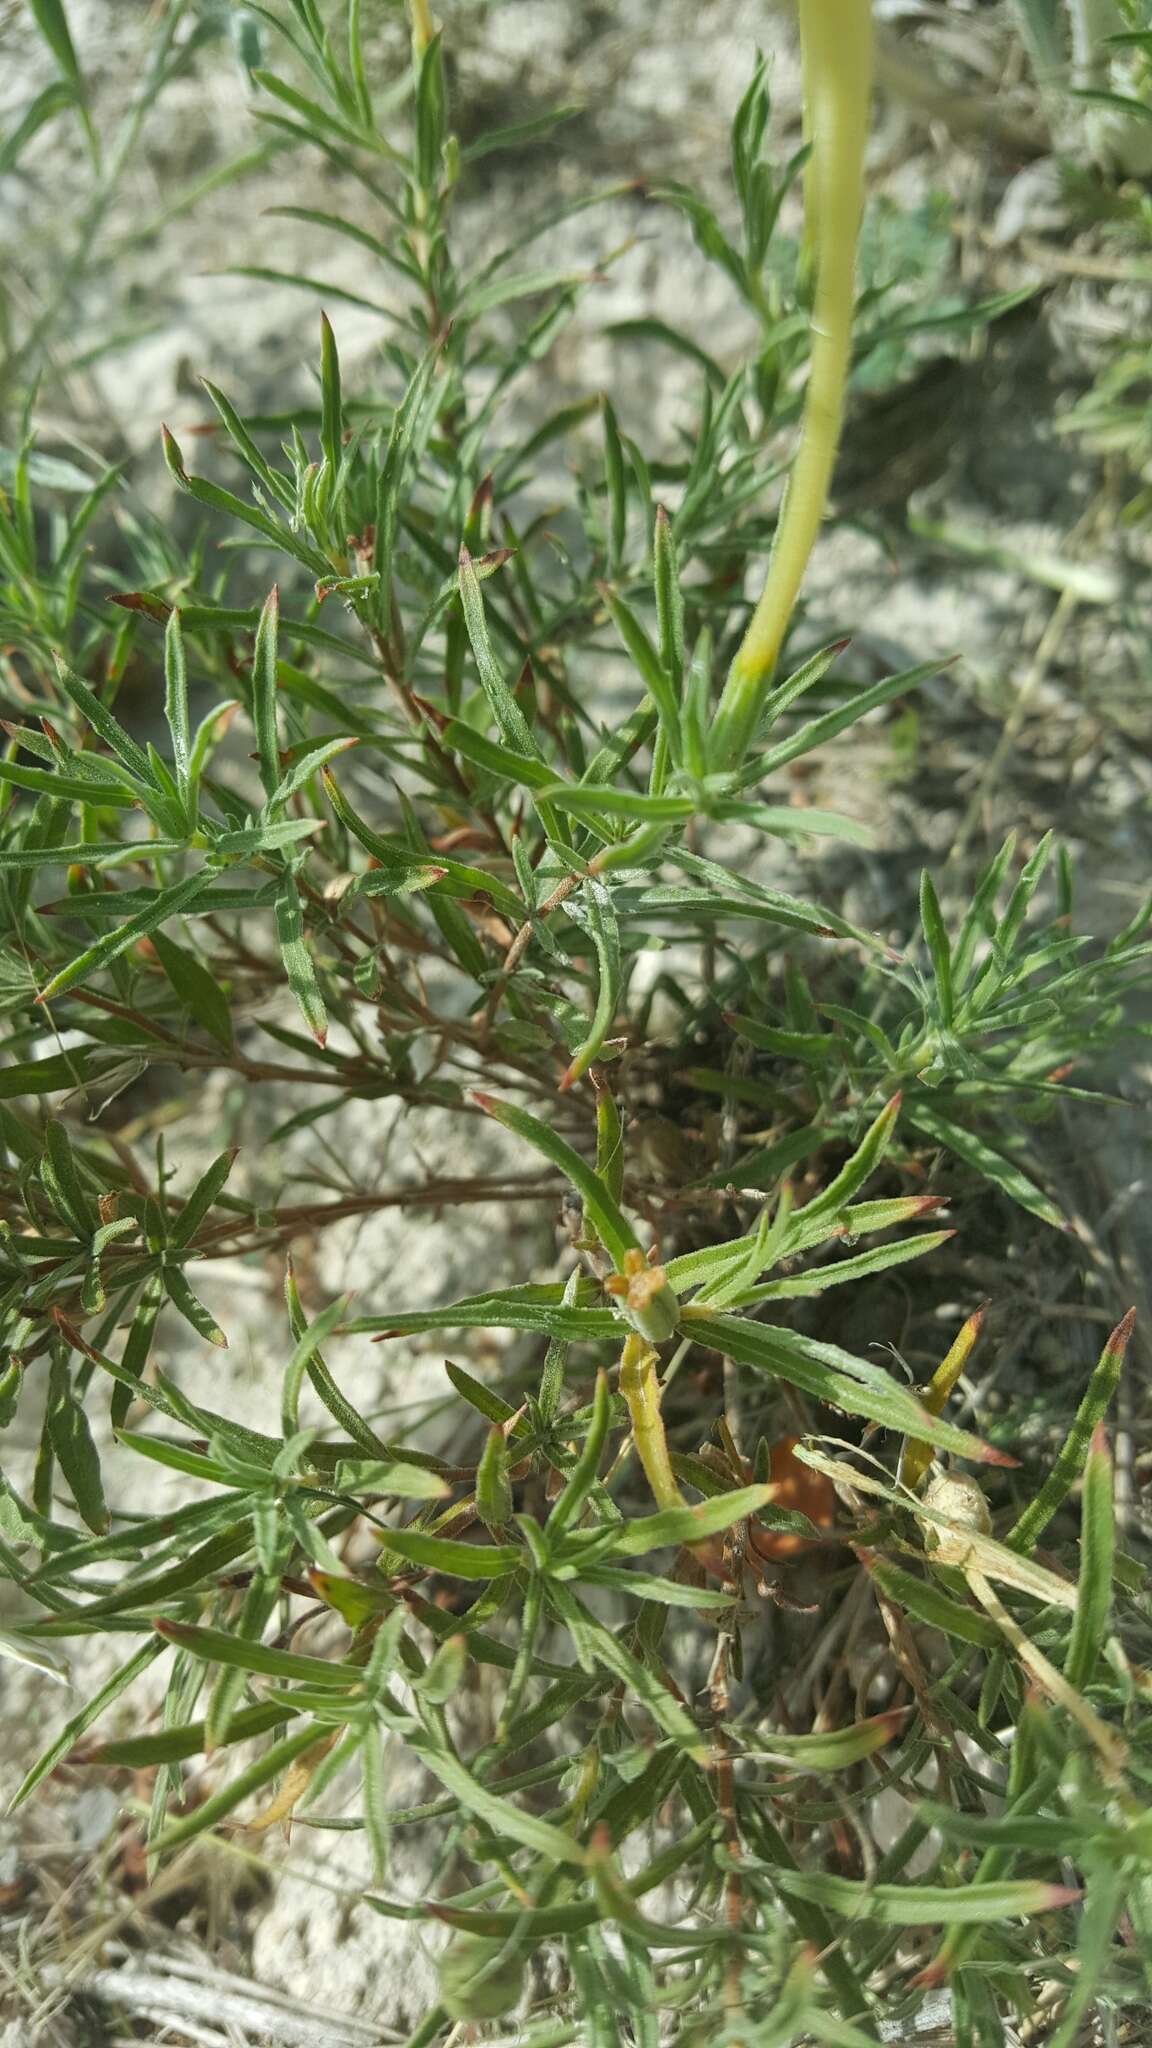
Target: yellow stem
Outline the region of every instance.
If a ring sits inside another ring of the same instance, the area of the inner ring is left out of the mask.
[[[628,1408],[637,1453],[657,1506],[661,1510],[686,1505],[672,1469],[660,1408],[660,1388],[656,1375],[657,1353],[637,1332],[625,1339],[621,1361],[619,1387]]]
[[[979,1336],[986,1312],[982,1307],[968,1318],[928,1385],[921,1391],[920,1398],[928,1413],[935,1416],[941,1414],[948,1398],[965,1367]],[[914,1492],[932,1465],[934,1453],[932,1445],[922,1440],[906,1439],[899,1468],[899,1482]]]
[[[712,759],[717,770],[738,766],[755,731],[826,505],[841,428],[852,341],[856,252],[864,195],[864,157],[868,131],[873,53],[872,0],[799,0],[806,126],[811,145],[805,188],[808,237],[817,251],[810,371],[798,448],[781,511],[763,592],[726,682],[714,726]]]
[[[433,38],[435,30],[428,0],[409,0],[409,7],[413,45],[417,56],[421,55]]]

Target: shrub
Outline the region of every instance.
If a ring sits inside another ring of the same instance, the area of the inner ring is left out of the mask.
[[[477,268],[453,234],[453,197],[477,156],[552,134],[546,120],[456,143],[441,38],[416,0],[407,96],[376,91],[352,6],[341,38],[308,0],[279,21],[284,71],[253,65],[265,117],[360,179],[364,216],[307,215],[322,236],[349,236],[399,284],[382,388],[347,396],[333,327],[323,318],[316,402],[249,420],[211,386],[220,432],[203,474],[170,433],[167,466],[204,524],[129,522],[137,582],[111,599],[99,555],[111,472],[68,515],[42,513],[26,441],[0,521],[13,722],[0,771],[4,809],[3,1418],[43,1410],[34,1474],[3,1479],[0,1561],[24,1597],[9,1647],[51,1664],[57,1642],[122,1635],[131,1653],[73,1716],[24,1782],[26,1798],[61,1760],[157,1772],[147,1839],[156,1858],[217,1827],[325,1817],[338,1791],[376,1859],[375,1911],[448,1928],[440,1999],[412,2040],[519,2012],[526,2043],[629,2039],[864,2042],[911,2023],[927,1984],[949,1982],[957,2039],[987,2042],[1045,1998],[1066,2048],[1095,2004],[1146,2000],[1149,1900],[1147,1681],[1121,1642],[1139,1623],[1137,1571],[1116,1549],[1105,1420],[1131,1321],[1110,1338],[1048,1474],[1036,1489],[1006,1477],[1013,1459],[945,1414],[980,1330],[976,1312],[924,1387],[791,1322],[788,1306],[940,1252],[932,1160],[1049,1231],[1065,1225],[1027,1136],[1074,1062],[1124,1029],[1124,994],[1145,960],[1147,912],[1104,948],[1073,935],[1066,865],[1041,913],[1050,843],[996,854],[953,919],[925,874],[918,931],[899,945],[780,885],[806,836],[860,837],[850,820],[792,803],[786,769],[917,690],[932,668],[854,684],[844,645],[807,646],[795,600],[828,493],[849,366],[894,327],[878,294],[853,327],[870,26],[866,0],[802,0],[811,154],[773,167],[765,68],[758,64],[733,124],[731,221],[683,185],[651,186],[646,202],[678,208],[762,327],[756,357],[728,376],[687,337],[651,327],[700,366],[699,420],[682,457],[650,459],[600,393],[543,413],[527,436],[507,401],[540,367],[589,278],[526,265],[547,221],[531,221]],[[178,1080],[218,1072],[297,1104],[275,1135],[313,1138],[353,1103],[438,1107],[455,1121],[463,1168],[422,1199],[508,1198],[524,1181],[468,1179],[468,1139],[487,1115],[522,1153],[530,1194],[570,1226],[559,1276],[412,1311],[399,1273],[310,1315],[288,1264],[280,1415],[259,1431],[188,1396],[154,1351],[162,1316],[218,1348],[228,1339],[194,1289],[197,1265],[225,1253],[286,1248],[348,1204],[266,1206],[227,1148],[196,1178],[166,1135],[149,1167],[109,1114],[125,1091],[197,1114]],[[453,1438],[380,1431],[341,1386],[341,1339],[443,1330],[522,1333],[501,1385],[449,1364]],[[756,1688],[741,1643],[762,1604],[829,1607],[830,1644],[876,1617],[870,1664],[797,1728]],[[152,1516],[105,1495],[101,1453],[110,1442],[181,1477],[182,1504]],[[408,1903],[389,1883],[392,1833],[417,1825],[441,1842],[437,1897]],[[92,1725],[162,1660],[170,1676],[159,1726],[91,1741]],[[789,185],[804,170],[815,246],[793,266],[774,240]],[[1036,1545],[1079,1488],[1080,1568],[1074,1580]],[[531,485],[557,442],[576,462],[570,503],[542,512]],[[764,510],[777,462],[767,431],[803,417],[780,521]],[[396,1811],[387,1762],[398,1744],[428,1772],[428,1801]],[[882,1792],[902,1794],[906,1824],[882,1852],[872,1822]],[[190,1797],[180,1765],[209,1755],[215,1774]],[[636,1108],[694,1106],[647,1135]],[[745,592],[772,544],[763,595]]]

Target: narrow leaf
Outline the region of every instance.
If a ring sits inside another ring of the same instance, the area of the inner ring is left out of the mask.
[[[280,783],[279,749],[277,714],[277,658],[279,615],[279,592],[274,585],[262,609],[256,635],[252,667],[253,715],[261,778],[266,794],[271,797]]]
[[[294,876],[286,875],[276,898],[276,924],[281,953],[289,985],[309,1030],[322,1048],[326,1043],[328,1024],[327,1012],[311,953],[305,940],[303,912]]]
[[[107,965],[140,939],[148,937],[170,917],[188,909],[210,886],[213,877],[205,870],[178,883],[158,892],[145,908],[84,951],[56,974],[35,999],[43,1005]]]
[[[589,1217],[617,1266],[622,1265],[627,1251],[641,1249],[636,1234],[596,1173],[556,1132],[522,1108],[475,1091],[473,1099],[490,1115],[541,1153],[564,1174],[582,1197]]]

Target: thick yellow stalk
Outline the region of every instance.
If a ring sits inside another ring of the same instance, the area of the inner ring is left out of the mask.
[[[658,1355],[641,1335],[632,1332],[624,1342],[618,1386],[628,1408],[636,1450],[658,1508],[662,1510],[686,1505],[673,1471],[660,1410],[660,1387],[656,1374]]]
[[[929,1415],[940,1415],[973,1350],[981,1332],[986,1312],[983,1306],[967,1319],[945,1357],[919,1397]],[[932,1445],[922,1440],[906,1439],[899,1468],[899,1482],[914,1492],[931,1467],[934,1454]]]
[[[419,57],[432,40],[435,32],[433,21],[428,0],[409,0],[409,10],[414,50]]]
[[[713,735],[713,763],[717,770],[737,766],[755,730],[826,505],[840,433],[852,344],[856,252],[864,195],[864,155],[868,132],[873,54],[872,0],[799,0],[807,136],[812,146],[806,181],[807,229],[816,264],[810,371],[799,443],[780,516],[764,589],[723,691]]]

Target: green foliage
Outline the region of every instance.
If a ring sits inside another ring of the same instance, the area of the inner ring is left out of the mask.
[[[147,123],[168,101],[169,89],[187,76],[225,30],[224,11],[167,0],[134,33],[126,66],[130,79],[116,119],[103,129],[93,120],[82,35],[76,27],[74,0],[26,0],[27,11],[52,75],[42,87],[11,112],[10,125],[0,135],[0,176],[40,176],[52,145],[61,153],[49,170],[52,195],[47,237],[55,262],[47,270],[40,236],[28,237],[26,221],[13,208],[3,231],[4,278],[0,288],[0,482],[7,489],[19,454],[19,432],[26,399],[50,360],[55,371],[78,371],[145,332],[133,308],[114,303],[95,331],[81,327],[75,317],[88,283],[210,192],[265,161],[279,141],[227,162],[170,197],[159,222],[135,218],[127,232],[115,227],[116,206],[125,178],[138,160]],[[86,466],[35,451],[27,458],[34,482],[83,498],[93,485]],[[24,69],[14,51],[7,70],[17,80]],[[70,155],[70,142],[79,130],[84,154]]]
[[[361,247],[371,298],[290,276],[323,299],[315,397],[268,422],[208,385],[216,426],[192,456],[165,433],[177,516],[132,511],[122,475],[47,468],[24,427],[0,495],[0,631],[8,720],[1,769],[0,1420],[40,1432],[31,1480],[2,1461],[0,1563],[21,1604],[1,1649],[34,1661],[97,1634],[126,1638],[120,1670],[82,1703],[23,1784],[28,1798],[60,1761],[160,1774],[146,1834],[155,1857],[237,1821],[329,1823],[332,1787],[357,1780],[339,1823],[369,1835],[375,1911],[452,1930],[421,2043],[519,2011],[526,2041],[700,2039],[858,2044],[915,2021],[919,1972],[950,1972],[974,2042],[1051,1987],[1066,2039],[1097,1996],[1137,2003],[1149,1951],[1147,1611],[1115,1539],[1105,1424],[1129,1327],[1110,1341],[1046,1481],[1028,1498],[1005,1453],[930,1407],[887,1363],[812,1333],[800,1305],[938,1255],[952,1231],[909,1229],[973,1186],[1003,1219],[1064,1226],[1034,1133],[1053,1100],[1091,1094],[1093,1053],[1123,1041],[1152,905],[1106,946],[1078,933],[1052,844],[1004,845],[968,888],[924,874],[918,929],[878,935],[793,889],[799,848],[867,838],[853,819],[794,802],[794,770],[919,689],[933,668],[856,681],[846,641],[814,648],[799,624],[761,720],[734,760],[714,747],[714,712],[772,536],[773,430],[797,418],[806,358],[805,272],[777,219],[804,156],[776,165],[762,61],[735,116],[727,210],[680,183],[652,181],[760,325],[752,360],[731,373],[666,323],[630,322],[627,347],[678,349],[698,374],[693,427],[672,459],[596,391],[549,410],[547,355],[593,278],[537,264],[533,244],[555,220],[523,218],[481,263],[454,226],[454,199],[484,152],[550,136],[543,120],[458,145],[443,45],[417,3],[402,75],[378,79],[358,6],[246,8],[236,39],[267,132],[360,181],[362,215],[280,209]],[[362,1117],[407,1169],[404,1110],[445,1111],[462,1159],[485,1111],[523,1154],[522,1170],[429,1179],[422,1205],[565,1201],[571,1244],[558,1276],[413,1310],[402,1274],[358,1274],[358,1296],[310,1316],[288,1249],[307,1231],[413,1198],[413,1183],[319,1199],[329,1118]],[[229,1334],[196,1290],[212,1261],[247,1254],[285,1264],[281,1402],[260,1431],[187,1393],[162,1338],[224,1350]],[[755,1670],[758,1615],[796,1609],[781,1565],[798,1556],[818,1601],[869,1602],[886,1629],[874,1673],[815,1726],[790,1727]],[[520,1333],[500,1385],[448,1363],[452,1462],[413,1421],[389,1436],[341,1385],[346,1344],[446,1329]],[[282,1103],[291,1200],[274,1200],[227,1142],[205,1163],[202,1086],[209,1075]],[[904,1441],[970,1464],[1019,1511],[1005,1542],[977,1541],[897,1479]],[[35,6],[61,79],[23,118],[9,151],[86,98],[63,11]],[[340,358],[340,301],[388,310],[378,378],[357,391]],[[1078,1591],[1029,1553],[1078,1486],[1084,1499]],[[395,1895],[389,1841],[418,1826],[440,1845],[427,1906]],[[867,292],[856,351],[869,379],[904,352],[879,284]],[[164,1667],[170,1688],[156,1725],[90,1739],[97,1721]],[[171,1472],[179,1504],[142,1516],[118,1489],[127,1459]],[[544,514],[534,491],[544,451],[560,445],[571,470],[568,503]],[[910,1801],[902,1844],[882,1855],[870,1830],[881,1792]],[[401,1748],[429,1774],[424,1804],[396,1806],[388,1761]],[[137,580],[109,600],[112,499]],[[655,1164],[640,1112],[655,1100],[680,1148]],[[210,1795],[185,1801],[181,1765],[219,1755]],[[858,1463],[822,1481],[818,1436]],[[739,1430],[727,1411],[723,1360],[741,1387]],[[650,1413],[633,1388],[658,1374]]]

